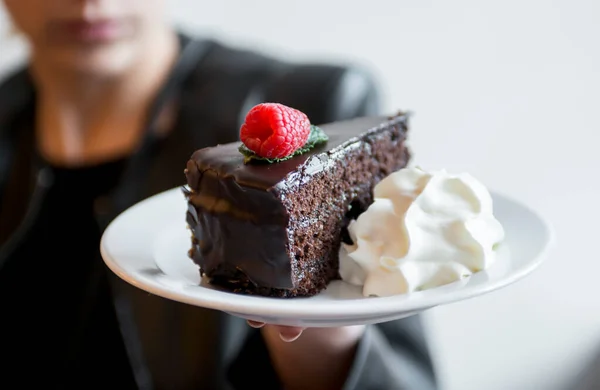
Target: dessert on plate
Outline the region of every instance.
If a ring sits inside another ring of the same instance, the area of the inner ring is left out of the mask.
[[[410,155],[405,143],[408,127],[408,114],[400,113],[392,117],[367,117],[317,126],[312,125],[304,113],[277,103],[262,103],[250,110],[240,131],[241,141],[198,150],[189,158],[185,171],[188,186],[184,191],[188,203],[187,222],[192,234],[192,245],[189,254],[211,284],[239,293],[279,297],[312,296],[325,289],[329,282],[339,278],[339,253],[344,237],[350,244],[345,228],[349,222],[364,211],[373,202],[373,187],[385,177],[407,165]]]
[[[241,141],[202,149],[193,153],[186,166],[187,187],[184,191],[188,204],[187,222],[192,234],[190,256],[211,284],[236,293],[288,298],[317,295],[333,280],[340,279],[361,287],[364,296],[385,296],[409,293],[450,283],[487,268],[493,263],[496,245],[504,239],[503,227],[494,217],[491,195],[483,185],[469,174],[450,174],[444,171],[429,172],[408,166],[410,153],[405,143],[408,130],[408,114],[400,113],[391,117],[367,117],[314,126],[303,112],[276,103],[262,103],[250,110],[240,131]]]

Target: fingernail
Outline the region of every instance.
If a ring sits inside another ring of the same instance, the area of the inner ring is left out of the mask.
[[[302,333],[303,332],[300,332],[296,334],[287,335],[285,334],[280,332],[279,335],[282,341],[287,342],[292,342],[298,339]]]
[[[265,323],[248,320],[247,319],[247,323],[250,327],[258,329],[263,327],[265,324]]]

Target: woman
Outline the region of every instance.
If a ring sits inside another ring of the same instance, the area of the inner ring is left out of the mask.
[[[42,0],[4,0],[5,5],[17,28],[26,36],[32,50],[28,66],[6,79],[0,88],[0,305],[2,309],[0,353],[5,363],[0,381],[50,388],[237,389],[245,388],[328,389],[340,388],[365,389],[435,388],[433,371],[416,317],[374,326],[306,330],[243,322],[238,318],[152,296],[130,286],[107,271],[98,253],[100,234],[112,218],[141,199],[182,184],[184,163],[196,148],[237,140],[240,121],[251,106],[263,101],[278,101],[306,112],[315,124],[374,113],[378,104],[372,82],[365,74],[346,67],[285,63],[250,52],[232,49],[208,40],[195,40],[173,30],[166,20],[161,0],[102,1]]]

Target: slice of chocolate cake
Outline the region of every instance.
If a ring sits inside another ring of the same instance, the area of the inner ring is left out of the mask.
[[[407,165],[409,152],[405,145],[408,116],[402,113],[391,118],[381,117],[367,117],[319,126],[329,139],[290,158],[268,162],[249,160],[240,151],[240,142],[221,145],[196,151],[188,162],[185,170],[188,187],[184,192],[188,201],[187,222],[193,234],[190,256],[211,283],[233,292],[281,297],[312,296],[324,289],[331,280],[338,279],[338,252],[349,220],[362,212],[372,201],[372,188],[385,176]]]

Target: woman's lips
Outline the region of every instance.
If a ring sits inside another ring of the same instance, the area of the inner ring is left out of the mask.
[[[51,26],[51,32],[50,36],[55,38],[51,40],[57,41],[79,43],[106,43],[117,40],[125,36],[127,31],[125,23],[114,19],[106,19],[104,20],[92,21],[74,20],[53,22]]]

